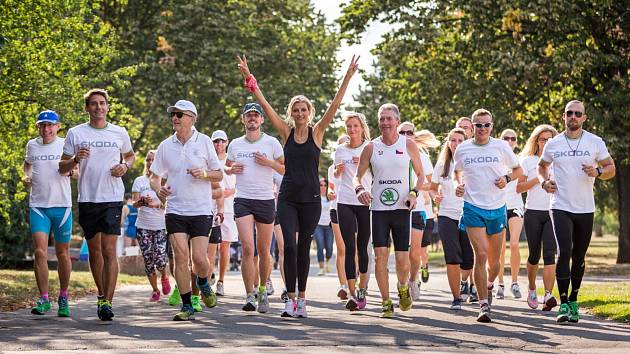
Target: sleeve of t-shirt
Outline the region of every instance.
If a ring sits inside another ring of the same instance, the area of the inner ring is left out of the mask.
[[[75,150],[74,135],[73,130],[69,130],[64,140],[63,153],[64,154],[68,156],[74,156],[75,154],[76,148]]]
[[[529,167],[530,165],[529,160],[531,159],[527,158],[524,158],[520,159],[520,164],[522,168],[524,177],[528,177],[530,174]]]
[[[132,187],[132,192],[140,192],[140,184],[139,186],[140,178],[142,177],[137,177],[134,181]]]
[[[227,160],[229,160],[233,162],[235,161],[234,152],[234,151],[233,147],[235,142],[233,141],[232,143],[228,145],[227,152]]]
[[[461,160],[461,154],[460,149],[457,149],[453,157],[453,162],[455,163],[455,167],[454,167],[456,171],[462,171],[463,169],[462,163]]]
[[[520,166],[519,163],[518,159],[514,152],[512,150],[506,142],[504,145],[504,164],[510,168],[515,168]]]
[[[597,151],[596,160],[599,162],[604,160],[610,157],[610,155],[606,145],[602,138],[598,138],[597,141]]]
[[[552,141],[550,140],[544,147],[540,158],[539,161],[544,161],[548,163],[552,163],[553,161],[553,156],[550,150],[550,146]]]
[[[126,129],[121,127],[122,129],[122,136],[123,144],[121,148],[121,152],[124,154],[134,151],[131,144],[130,137]]]
[[[213,145],[209,139],[208,138],[208,142],[206,145],[207,152],[208,156],[208,160],[207,167],[211,170],[213,171],[222,170],[222,165],[217,156],[216,151]]]
[[[276,160],[284,156],[283,148],[282,147],[279,141],[275,138],[273,140],[273,156],[274,160]]]
[[[420,154],[421,158],[421,161],[423,169],[425,176],[432,175],[434,171],[432,163],[428,155],[423,153]]]
[[[439,179],[443,172],[444,166],[444,165],[443,161],[438,161],[435,166],[435,168],[432,172],[431,182],[436,184],[439,183]]]
[[[166,167],[164,163],[164,148],[163,144],[160,144],[155,155],[155,157],[150,169],[150,171],[156,175],[161,177],[164,178],[166,177]]]
[[[25,162],[29,163],[27,164],[31,164],[33,163],[32,160],[31,143],[29,141],[26,146],[25,157]]]
[[[327,173],[328,181],[331,182],[335,183],[334,170],[334,165],[331,165],[328,169]]]

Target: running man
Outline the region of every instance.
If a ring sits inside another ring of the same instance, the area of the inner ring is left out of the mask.
[[[454,155],[456,179],[459,184],[456,190],[456,195],[464,198],[464,204],[460,227],[465,228],[474,251],[475,263],[473,270],[475,282],[478,287],[480,310],[477,321],[482,322],[490,322],[490,304],[492,297],[493,282],[498,276],[501,250],[506,224],[505,187],[511,180],[516,179],[523,173],[517,158],[510,147],[505,141],[491,137],[493,122],[492,114],[484,109],[478,109],[471,115],[474,128],[474,137],[464,142],[458,146]],[[509,167],[512,173],[504,174]]]
[[[579,318],[577,298],[585,268],[585,257],[591,238],[595,205],[593,191],[595,179],[608,180],[614,177],[616,172],[614,162],[601,138],[581,128],[587,118],[583,102],[574,100],[567,103],[563,115],[565,123],[565,131],[548,141],[538,164],[538,174],[541,186],[547,193],[552,193],[550,211],[555,236],[559,252],[556,265],[556,276],[561,303],[557,316],[557,322],[578,322]],[[553,177],[549,171],[550,165],[553,166]]]
[[[272,269],[272,260],[270,249],[275,217],[275,197],[273,191],[273,172],[284,174],[284,156],[281,144],[277,139],[262,132],[261,128],[264,121],[262,107],[256,103],[248,103],[243,107],[242,120],[245,130],[245,135],[232,141],[227,150],[226,174],[236,175],[236,193],[234,201],[234,215],[242,248],[242,256],[241,271],[246,293],[246,302],[243,307],[243,311],[256,311],[266,313],[269,309],[269,302],[266,285]],[[256,293],[254,289],[255,278],[254,247],[258,252],[259,285]],[[254,224],[256,229],[256,237],[254,238]]]
[[[124,192],[124,185],[121,177],[125,175],[136,159],[127,130],[107,121],[109,96],[106,91],[101,89],[91,89],[84,96],[85,110],[89,116],[89,122],[70,128],[67,134],[59,167],[60,174],[69,173],[78,163],[80,172],[78,187],[78,203],[79,221],[88,244],[90,269],[98,290],[98,317],[103,321],[111,321],[114,316],[112,304],[119,269],[116,248],[117,238],[121,231],[121,220]]]
[[[194,319],[194,311],[191,298],[191,270],[188,262],[191,257],[197,279],[196,283],[202,294],[203,303],[210,308],[216,306],[216,295],[212,290],[208,281],[209,265],[207,254],[208,238],[213,224],[211,186],[211,182],[220,182],[222,178],[222,167],[218,159],[210,138],[206,135],[198,132],[194,126],[198,118],[195,105],[191,101],[180,100],[166,110],[170,114],[175,134],[160,143],[151,170],[151,187],[166,206],[165,224],[174,255],[175,267],[175,277],[183,305],[180,311],[174,316],[173,321],[184,321]],[[168,177],[167,184],[162,185],[162,179]]]
[[[22,167],[24,175],[23,180],[24,185],[31,188],[29,202],[29,217],[35,257],[34,268],[37,286],[41,296],[31,311],[32,314],[43,315],[51,310],[51,303],[49,299],[48,275],[49,275],[47,259],[49,234],[52,232],[54,236],[60,286],[57,315],[61,317],[70,317],[70,310],[68,304],[68,287],[72,267],[69,251],[69,244],[72,234],[72,207],[70,178],[71,172],[63,175],[58,172],[58,164],[63,151],[64,139],[56,136],[60,126],[59,117],[56,112],[48,110],[42,112],[38,115],[36,123],[40,137],[28,141],[26,148],[26,155]]]
[[[414,209],[424,176],[418,148],[414,141],[398,134],[397,128],[400,123],[400,114],[397,106],[389,102],[380,107],[378,112],[380,136],[366,145],[361,153],[356,175],[353,180],[355,191],[360,202],[365,205],[371,205],[372,238],[376,257],[376,266],[375,275],[382,299],[382,317],[392,317],[394,313],[393,303],[389,296],[389,279],[387,267],[391,241],[394,243],[400,310],[405,311],[411,310],[412,304],[408,286],[410,266],[409,258],[410,230],[410,211]],[[373,184],[370,193],[362,184],[363,178],[370,167],[373,175]],[[410,165],[415,173],[416,183],[412,187],[412,178]]]

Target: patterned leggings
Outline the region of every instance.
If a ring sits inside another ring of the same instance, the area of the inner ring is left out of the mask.
[[[138,228],[137,231],[137,239],[144,259],[145,267],[145,271],[148,276],[154,274],[155,270],[162,271],[164,270],[167,262],[166,247],[167,242],[165,230],[150,230]]]

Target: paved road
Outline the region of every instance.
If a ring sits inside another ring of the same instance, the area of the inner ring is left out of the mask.
[[[96,317],[95,300],[92,296],[72,303],[72,318],[64,319],[52,316],[34,317],[26,310],[10,313],[0,313],[0,352],[51,351],[76,351],[100,353],[124,353],[169,352],[185,347],[187,352],[222,352],[227,353],[278,352],[286,348],[298,353],[347,352],[364,353],[368,351],[419,350],[423,352],[468,352],[472,350],[484,352],[527,351],[544,352],[583,352],[630,353],[630,326],[585,315],[578,325],[557,325],[553,314],[530,310],[524,300],[497,300],[493,308],[493,322],[489,325],[476,323],[477,306],[468,305],[461,311],[455,312],[448,309],[450,298],[444,270],[433,269],[429,283],[423,285],[422,300],[416,303],[410,312],[401,313],[398,308],[394,319],[381,319],[375,280],[371,280],[367,311],[348,313],[336,298],[337,275],[316,276],[316,269],[312,268],[309,280],[309,319],[282,319],[279,315],[283,307],[277,294],[272,297],[272,310],[269,314],[245,313],[239,309],[243,302],[240,274],[231,272],[226,280],[227,296],[220,298],[218,307],[197,315],[195,322],[185,323],[170,321],[175,309],[167,305],[165,299],[158,303],[148,303],[149,286],[128,286],[117,291],[114,305],[116,314],[115,322],[101,323]],[[273,277],[276,288],[280,288],[279,274],[275,271]],[[391,289],[394,289],[394,280],[391,276]]]

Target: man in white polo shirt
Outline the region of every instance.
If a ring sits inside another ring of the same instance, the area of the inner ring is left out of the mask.
[[[246,133],[245,135],[232,141],[228,148],[227,166],[226,173],[236,175],[236,194],[234,202],[234,215],[243,249],[242,264],[242,275],[247,297],[243,311],[256,311],[256,295],[253,288],[255,281],[254,246],[258,250],[259,275],[260,285],[258,289],[258,312],[263,313],[268,312],[269,302],[265,285],[271,272],[272,260],[270,252],[270,248],[275,217],[275,197],[273,191],[273,171],[284,174],[284,158],[282,146],[277,139],[262,132],[261,128],[264,120],[261,106],[256,103],[249,103],[244,106],[242,120]],[[256,228],[256,242],[254,243],[254,223]]]
[[[151,187],[166,204],[166,225],[174,255],[176,280],[183,304],[181,311],[174,316],[173,321],[184,321],[194,319],[194,311],[191,300],[191,278],[189,262],[189,250],[191,255],[194,270],[197,276],[197,284],[202,294],[202,298],[206,306],[210,308],[216,306],[216,296],[212,290],[208,281],[209,264],[207,256],[208,238],[213,222],[211,192],[211,182],[220,182],[222,178],[221,166],[211,141],[208,136],[197,131],[194,125],[197,120],[197,109],[191,101],[180,100],[173,106],[168,107],[167,112],[170,114],[175,134],[161,142],[157,150],[156,156],[151,168]],[[168,177],[167,183],[162,186],[162,179]]]
[[[106,91],[101,89],[93,89],[84,94],[85,110],[89,116],[89,122],[70,128],[67,134],[58,171],[63,174],[68,173],[78,164],[80,169],[78,201],[79,221],[88,244],[90,268],[99,293],[98,300],[98,318],[104,321],[110,321],[114,316],[112,304],[118,273],[118,262],[116,252],[117,237],[120,233],[121,217],[124,193],[124,185],[121,177],[125,175],[135,160],[135,155],[126,129],[108,122],[107,118],[109,97]]]

